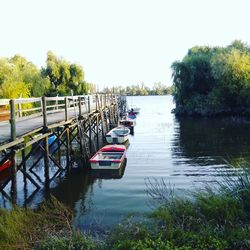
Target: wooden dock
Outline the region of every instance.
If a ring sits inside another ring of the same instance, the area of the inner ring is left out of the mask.
[[[15,203],[17,199],[17,181],[16,177],[18,170],[22,173],[26,182],[30,181],[37,191],[41,188],[49,188],[50,184],[56,176],[51,176],[50,171],[50,165],[51,163],[58,168],[58,173],[71,170],[71,161],[72,143],[78,143],[81,155],[86,162],[95,149],[95,143],[99,143],[100,139],[106,134],[111,127],[117,125],[119,113],[124,112],[125,99],[118,95],[110,94],[108,95],[70,96],[60,97],[47,97],[16,99],[0,99],[0,107],[5,107],[5,111],[0,111],[2,116],[9,117],[9,121],[0,121],[0,165],[7,161],[11,162],[10,174],[7,179],[0,183],[0,191],[4,197]],[[44,167],[44,179],[37,178],[34,168],[42,159]],[[55,154],[62,149],[66,150],[66,165],[62,164],[60,159]],[[26,166],[30,158],[39,149],[41,153],[37,160],[31,164],[28,169]],[[49,136],[54,135],[56,139],[52,144],[49,144]],[[4,189],[11,182],[11,190],[9,195]],[[32,145],[31,151],[27,154],[26,149]],[[21,160],[17,160],[17,154],[22,155]],[[56,149],[54,150],[55,145],[57,145]]]

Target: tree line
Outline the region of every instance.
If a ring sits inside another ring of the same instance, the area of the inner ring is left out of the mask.
[[[157,95],[163,95],[172,94],[173,90],[172,87],[166,86],[163,84],[159,82],[157,82],[152,85],[154,86],[150,88],[143,83],[140,84],[123,87],[124,86],[119,86],[108,88],[104,88],[103,92],[106,93],[113,93],[111,92],[117,93],[122,95],[133,96],[138,96]]]
[[[0,98],[36,97],[45,95],[47,96],[66,95],[70,95],[72,89],[75,94],[85,94],[89,92],[94,92],[94,84],[86,82],[84,79],[84,70],[80,65],[68,62],[67,60],[57,57],[53,52],[49,51],[47,54],[46,66],[39,69],[32,63],[25,58],[19,55],[16,55],[10,58],[0,58]]]
[[[87,82],[84,78],[84,71],[81,65],[69,62],[63,58],[57,57],[53,52],[49,51],[47,55],[46,63],[45,67],[38,68],[24,57],[18,55],[8,58],[0,58],[0,98],[18,98],[37,97],[45,95],[46,96],[54,96],[58,95],[60,96],[71,95],[71,90],[75,95],[79,95],[91,93],[95,93],[96,89],[95,84]],[[166,86],[159,82],[154,83],[152,88],[147,87],[144,83],[125,87],[119,86],[108,88],[104,88],[103,93],[117,93],[125,95],[163,95],[172,93],[172,88]]]
[[[229,46],[221,47],[196,46],[188,50],[187,54],[182,61],[175,61],[172,65],[173,89],[173,93],[176,104],[175,114],[200,115],[233,114],[250,114],[250,47],[245,43],[239,40],[234,40]]]

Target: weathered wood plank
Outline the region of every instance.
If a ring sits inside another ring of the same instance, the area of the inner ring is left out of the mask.
[[[32,131],[36,132],[43,128],[43,117],[41,116],[36,116],[36,117],[21,119],[16,120],[16,137],[19,138],[23,136],[31,133]],[[51,114],[47,114],[47,120],[48,128],[57,127],[59,124],[62,125],[64,124],[65,114],[64,110],[60,112],[58,112]],[[7,143],[10,139],[10,127],[9,123],[5,122],[1,122],[3,123],[0,123],[0,144]],[[75,118],[75,111],[74,109],[70,109],[69,111],[68,109],[68,118],[69,120]],[[95,111],[95,105],[94,103],[91,107],[91,111]],[[76,109],[76,115],[79,116],[79,111],[80,110]],[[82,116],[86,115],[86,111],[82,111]],[[52,125],[56,124],[56,126]]]

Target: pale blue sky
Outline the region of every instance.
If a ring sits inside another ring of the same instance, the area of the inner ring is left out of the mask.
[[[101,87],[116,85],[129,85],[143,82],[148,85],[160,81],[166,85],[171,85],[171,74],[170,65],[175,60],[181,60],[189,48],[196,45],[224,46],[230,44],[234,39],[239,39],[250,44],[250,0],[173,0],[47,0],[0,0],[0,57],[9,57],[15,54],[20,54],[40,67],[45,64],[47,51],[52,50],[56,55],[61,56],[70,61],[81,64],[84,68],[86,80],[97,84]]]

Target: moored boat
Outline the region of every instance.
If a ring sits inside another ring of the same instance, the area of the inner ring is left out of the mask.
[[[126,117],[121,120],[119,122],[120,125],[130,128],[130,127],[134,127],[135,125],[135,121],[134,120],[127,117]]]
[[[126,165],[126,159],[127,161],[126,157],[121,164],[122,165],[118,168],[120,169],[93,169],[91,172],[91,176],[95,178],[104,179],[121,179],[123,176],[125,171]]]
[[[130,131],[127,127],[123,126],[119,126],[109,131],[106,135],[106,141],[109,143],[116,143],[120,144],[126,142],[130,133]]]
[[[136,115],[140,113],[140,108],[138,107],[132,107],[131,110],[133,110],[133,111]]]
[[[0,165],[0,172],[3,171],[8,168],[11,167],[12,162],[10,161],[12,160],[7,159],[9,160],[7,160]]]
[[[107,145],[103,147],[99,150],[96,153],[89,161],[92,169],[119,169],[121,166],[126,157],[126,147],[123,145],[117,145],[113,144],[115,145]]]
[[[134,120],[136,119],[136,115],[131,113],[128,113],[128,118]]]

